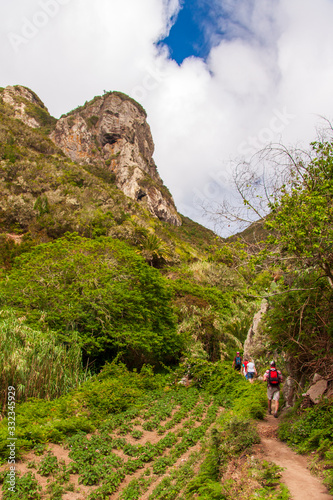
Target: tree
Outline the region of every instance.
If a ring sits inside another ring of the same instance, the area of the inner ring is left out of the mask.
[[[147,231],[145,233],[143,230],[142,235],[140,240],[141,254],[149,265],[155,267],[160,267],[164,263],[171,259],[171,252],[164,242],[154,234],[152,234]]]
[[[325,376],[333,376],[333,323],[332,319],[333,299],[333,142],[324,137],[312,143],[309,150],[294,149],[290,150],[281,145],[272,145],[255,155],[252,162],[239,164],[235,172],[236,188],[242,202],[236,211],[229,203],[222,204],[217,216],[229,221],[239,221],[248,225],[252,221],[261,221],[269,235],[262,244],[261,256],[257,257],[257,273],[264,266],[269,267],[273,276],[273,270],[279,269],[281,280],[264,293],[269,299],[269,307],[266,318],[265,332],[273,343],[272,347],[288,354],[296,376],[305,373],[310,374],[317,371]]]
[[[236,165],[234,176],[235,185],[241,203],[236,206],[224,201],[215,210],[215,218],[247,225],[259,222],[271,234],[267,242],[276,249],[271,255],[277,262],[287,258],[295,260],[294,264],[302,268],[320,268],[332,288],[333,285],[333,142],[326,140],[319,140],[312,143],[309,150],[294,149],[290,150],[282,145],[271,145],[254,155],[251,162],[241,162]]]
[[[272,234],[270,242],[278,245],[282,251],[292,256],[296,259],[298,267],[305,268],[319,268],[327,278],[331,288],[333,288],[333,276],[332,272],[333,258],[333,145],[329,142],[314,142],[311,147],[316,154],[307,165],[299,161],[296,170],[292,171],[288,181],[281,189],[280,194],[268,205],[271,211],[266,222],[266,226]]]
[[[124,243],[107,237],[92,240],[74,235],[69,235],[50,243],[40,245],[17,259],[12,270],[0,284],[0,293],[1,305],[10,305],[26,316],[30,324],[55,331],[59,339],[70,344],[77,338],[87,356],[99,356],[105,359],[120,354],[129,364],[138,365],[147,362],[166,361],[176,359],[182,348],[182,337],[176,334],[176,326],[171,303],[171,295],[166,281],[157,270],[147,264],[134,250]]]

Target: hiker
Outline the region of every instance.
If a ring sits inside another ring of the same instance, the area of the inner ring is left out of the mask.
[[[247,366],[249,362],[250,361],[246,358],[244,358],[243,365],[243,373],[246,378],[247,376]]]
[[[232,365],[235,370],[240,371],[241,369],[242,363],[242,359],[239,352],[237,352]]]
[[[246,378],[251,382],[249,383],[253,383],[254,377],[254,375],[257,375],[257,373],[253,359],[251,358],[247,365],[246,370]]]
[[[270,361],[270,368],[264,373],[264,378],[267,382],[267,387],[268,409],[268,413],[271,414],[272,412],[272,400],[275,401],[275,406],[274,417],[277,418],[278,416],[279,401],[280,391],[280,383],[282,383],[283,379],[281,371],[276,368],[275,361]]]

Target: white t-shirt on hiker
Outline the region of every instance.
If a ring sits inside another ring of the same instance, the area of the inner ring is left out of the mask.
[[[253,362],[249,362],[247,365],[247,373],[254,373],[255,371],[255,364]]]

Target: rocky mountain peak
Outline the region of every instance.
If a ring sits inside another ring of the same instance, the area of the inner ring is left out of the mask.
[[[162,182],[153,159],[154,145],[149,125],[146,120],[146,113],[140,104],[124,94],[117,92],[109,92],[96,98],[59,119],[50,137],[72,160],[85,165],[91,164],[101,166],[114,174],[117,186],[130,198],[146,205],[151,214],[162,220],[177,226],[181,225],[181,220],[176,209],[171,195]]]
[[[40,121],[31,111],[29,104],[40,109],[42,113],[49,113],[46,107],[44,104],[35,93],[26,87],[19,85],[14,86],[8,86],[3,90],[2,97],[3,101],[11,106],[15,111],[15,117],[27,125],[33,128],[39,128],[41,125]]]

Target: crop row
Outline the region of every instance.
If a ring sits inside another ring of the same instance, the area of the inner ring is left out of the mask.
[[[211,396],[207,396],[193,389],[184,390],[170,393],[159,394],[157,400],[152,398],[143,406],[126,411],[119,415],[113,416],[103,423],[98,433],[89,437],[82,432],[68,438],[66,444],[71,462],[67,465],[58,461],[51,452],[44,454],[38,465],[34,462],[27,465],[43,476],[50,476],[47,494],[54,500],[61,499],[65,491],[69,491],[74,487],[70,482],[70,475],[79,474],[79,483],[88,486],[98,486],[89,494],[89,500],[105,500],[118,491],[126,477],[136,475],[125,489],[119,492],[119,500],[133,500],[141,498],[142,494],[168,470],[168,485],[172,481],[172,488],[181,489],[185,477],[190,477],[189,461],[179,467],[173,467],[183,455],[205,437],[207,430],[216,419],[220,406],[213,401]],[[138,443],[148,423],[152,424],[149,430],[156,430],[155,436],[164,435],[155,443],[147,442],[143,444]],[[28,473],[19,480],[35,484],[33,499],[40,498],[39,489],[33,474]],[[160,496],[165,484],[164,478],[153,491],[150,499],[165,498]],[[138,440],[136,444],[129,443],[124,435],[130,435]],[[141,476],[137,475],[142,468]]]

